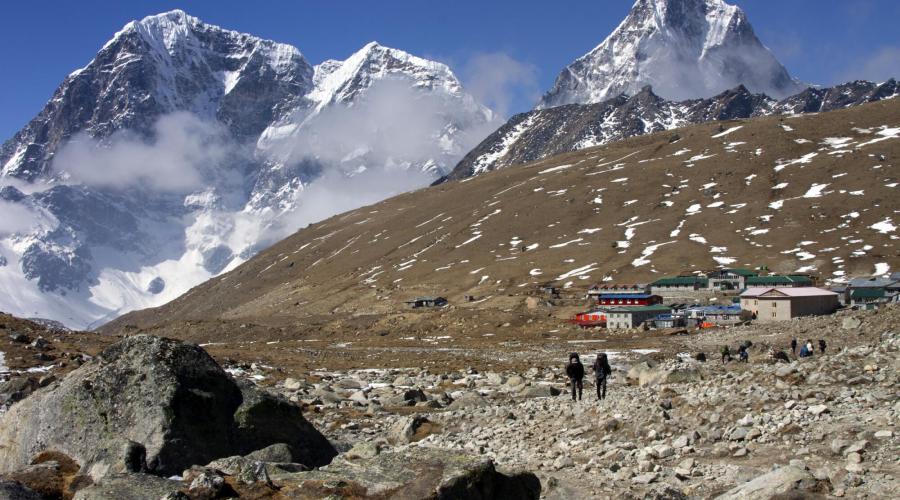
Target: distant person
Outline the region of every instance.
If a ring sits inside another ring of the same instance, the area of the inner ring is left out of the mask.
[[[748,350],[748,349],[745,345],[741,345],[739,349],[739,361],[744,363],[748,362],[749,355]]]
[[[730,351],[729,346],[725,345],[721,347],[722,364],[726,364],[726,363],[731,361],[732,360]]]
[[[803,358],[811,356],[811,353],[807,346],[807,344],[803,344],[800,349],[799,354],[799,358]]]
[[[583,380],[585,372],[583,364],[580,361],[579,354],[572,352],[569,356],[569,360],[566,366],[566,373],[570,380],[571,388],[572,400],[576,402],[576,388],[577,390],[577,400],[582,400],[583,384]]]
[[[808,339],[806,345],[809,357],[810,355],[811,357],[814,353],[814,347],[811,339]]]
[[[818,342],[819,347],[821,355],[822,354],[824,354],[826,349],[826,341],[823,339],[819,339]]]
[[[790,343],[792,354],[795,355],[797,354],[797,339],[793,337]]]
[[[612,371],[608,361],[607,353],[599,353],[593,365],[594,372],[597,392],[597,396],[598,400],[604,400],[606,394],[607,378],[611,375]]]

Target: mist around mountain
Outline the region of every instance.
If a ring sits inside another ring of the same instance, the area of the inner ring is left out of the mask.
[[[220,28],[176,10],[129,23],[106,44],[89,64],[67,76],[40,114],[0,148],[0,205],[7,217],[0,227],[0,283],[5,291],[0,308],[24,316],[48,317],[81,328],[105,321],[131,309],[163,304],[201,282],[243,262],[253,254],[313,221],[425,185],[444,174],[473,146],[501,123],[496,114],[468,94],[448,66],[371,42],[344,60],[328,60],[313,67],[296,47]]]

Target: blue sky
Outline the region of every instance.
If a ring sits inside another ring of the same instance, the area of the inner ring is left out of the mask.
[[[502,102],[508,113],[527,110],[566,64],[599,44],[627,13],[634,0],[559,1],[511,0],[437,2],[402,0],[376,2],[351,0],[336,2],[309,1],[217,2],[130,0],[126,2],[87,0],[75,2],[32,1],[4,3],[0,17],[0,64],[4,65],[0,84],[0,141],[7,139],[38,112],[67,73],[86,64],[106,41],[127,21],[178,7],[210,23],[295,45],[314,64],[329,58],[343,59],[370,40],[448,63],[467,82],[478,78],[478,61],[484,62],[485,54],[506,56],[517,63],[517,75],[505,84]],[[857,78],[878,79],[900,75],[900,2],[893,0],[738,0],[760,37],[796,78],[825,85]]]

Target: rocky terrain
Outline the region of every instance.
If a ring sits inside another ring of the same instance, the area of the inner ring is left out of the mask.
[[[587,337],[573,328],[549,336],[522,334],[521,341],[455,346],[455,362],[415,355],[372,369],[365,358],[348,364],[335,362],[347,348],[331,347],[333,357],[319,356],[320,368],[294,372],[253,360],[272,349],[271,363],[287,362],[289,354],[277,355],[272,347],[246,347],[238,360],[219,357],[224,372],[201,349],[156,337],[133,336],[105,350],[95,360],[12,406],[0,421],[0,485],[12,498],[891,498],[899,487],[898,368],[900,368],[900,308],[840,313],[827,317],[649,337],[642,331]],[[588,367],[596,352],[608,352],[613,369],[606,400],[597,402],[589,368],[583,399],[573,403],[562,367],[568,352],[579,351]],[[827,340],[826,352],[800,360],[788,351],[790,338]],[[720,346],[751,342],[749,363],[720,363]],[[62,407],[73,410],[72,419],[51,419]],[[330,445],[311,445],[320,429]],[[788,361],[778,362],[770,353],[786,350]],[[335,457],[305,454],[334,448]],[[201,437],[214,432],[220,439],[214,441],[220,450]]]
[[[531,369],[510,369],[501,363],[488,369],[479,363],[449,372],[438,366],[387,369],[323,370],[277,382],[273,390],[316,409],[309,416],[334,441],[368,454],[436,445],[489,457],[499,463],[535,471],[541,479],[545,498],[769,498],[793,492],[815,497],[891,498],[900,486],[897,388],[900,348],[900,307],[878,311],[846,313],[820,318],[807,318],[776,325],[756,325],[657,339],[652,349],[622,349],[621,340],[605,337],[586,342],[567,343],[566,336],[544,342],[542,352],[525,351],[531,360]],[[605,402],[597,402],[592,383],[586,382],[583,401],[571,402],[563,367],[567,351],[581,350],[584,363],[590,364],[596,351],[610,352],[614,372]],[[827,340],[826,352],[801,360],[789,353],[790,338]],[[736,345],[750,340],[750,362],[721,364],[718,354],[721,345]],[[518,347],[499,343],[491,351],[497,360],[515,356]],[[770,356],[770,350],[787,351],[790,362],[778,362]],[[706,363],[693,359],[700,352],[707,354]]]
[[[338,456],[335,447],[304,418],[301,407],[245,381],[236,381],[198,346],[152,336],[132,336],[112,345],[61,380],[55,381],[12,406],[0,418],[0,497],[24,499],[91,499],[336,498],[537,498],[542,487],[534,475],[524,472],[500,472],[491,460],[462,452],[426,447],[400,452],[371,453],[363,446]]]

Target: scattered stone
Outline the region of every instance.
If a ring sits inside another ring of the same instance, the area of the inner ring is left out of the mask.
[[[660,474],[653,472],[637,475],[631,479],[634,484],[645,485],[652,483],[658,479],[659,475]]]
[[[120,500],[124,499],[135,500],[158,500],[169,495],[175,494],[182,486],[181,481],[175,481],[148,474],[124,474],[120,475],[108,475],[98,483],[79,490],[74,496],[74,500]],[[167,497],[171,499],[180,497]]]
[[[829,411],[828,407],[823,404],[811,406],[806,410],[814,416],[818,416]]]
[[[825,482],[818,481],[808,472],[795,467],[785,466],[774,470],[755,478],[728,491],[721,496],[716,497],[720,500],[767,500],[780,495],[785,495],[795,492],[801,493],[806,492],[820,492],[829,489]]]
[[[271,480],[279,484],[302,484],[308,497],[360,497],[359,492],[367,492],[367,496],[386,494],[396,497],[415,498],[489,498],[501,491],[504,498],[517,499],[539,499],[541,491],[541,481],[532,473],[498,471],[490,458],[476,457],[453,451],[422,446],[414,446],[399,452],[385,452],[367,460],[345,460],[341,455],[327,466],[308,472],[272,474]]]
[[[423,425],[430,423],[428,419],[422,416],[411,416],[402,418],[393,425],[390,432],[390,437],[395,443],[404,444],[409,443],[414,441],[419,430]]]
[[[283,387],[288,390],[298,390],[302,388],[305,384],[299,380],[292,378],[286,378],[283,383]]]
[[[519,392],[518,396],[524,398],[530,398],[553,397],[560,395],[561,391],[553,386],[547,385],[537,385],[533,386],[529,386],[524,388]]]
[[[845,330],[855,330],[859,329],[862,323],[860,320],[854,317],[848,317],[843,319],[841,324],[841,328]]]

